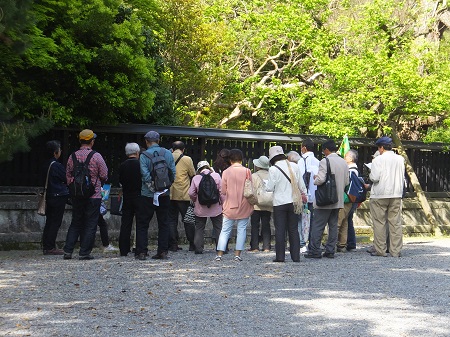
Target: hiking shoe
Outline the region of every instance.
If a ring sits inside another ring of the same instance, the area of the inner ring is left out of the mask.
[[[323,252],[323,257],[329,258],[333,259],[335,256],[335,254],[333,253],[325,252],[324,254]]]
[[[308,252],[308,250],[307,246],[302,247],[300,249],[300,253],[303,253],[301,254],[306,253]]]
[[[160,252],[162,253],[158,253],[151,257],[153,259],[158,259],[163,260],[168,259],[167,253],[165,252]]]
[[[141,253],[137,255],[135,255],[135,259],[140,260],[142,261],[147,259],[147,258],[145,253]]]
[[[234,261],[239,262],[243,261],[243,259],[239,256],[235,256],[234,259]]]
[[[63,255],[64,253],[63,258],[64,260],[68,260],[72,259],[72,254],[70,253],[65,253],[64,251]]]
[[[337,247],[336,250],[337,252],[346,253],[347,251],[348,250],[344,247]]]
[[[103,246],[103,251],[106,252],[111,252],[118,251],[118,248],[115,247],[110,244],[108,246],[104,247]]]
[[[222,261],[222,257],[218,255],[215,257],[215,261],[220,261],[218,262]]]
[[[84,256],[79,256],[79,260],[93,260],[94,258],[94,256],[90,255],[82,255]]]
[[[55,249],[47,250],[43,250],[43,255],[64,255],[64,251],[59,249],[53,248]]]

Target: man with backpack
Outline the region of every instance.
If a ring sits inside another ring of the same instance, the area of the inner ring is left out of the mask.
[[[94,246],[98,220],[100,215],[101,193],[101,185],[108,179],[108,170],[105,162],[103,158],[99,153],[92,150],[97,135],[92,130],[86,129],[80,132],[79,137],[81,148],[70,156],[67,163],[66,176],[72,201],[72,220],[68,230],[64,250],[64,259],[71,259],[75,244],[80,239],[79,260],[89,260],[93,259],[91,252]]]
[[[179,237],[178,234],[178,220],[180,213],[183,220],[190,203],[188,192],[190,186],[191,180],[195,175],[195,169],[191,157],[184,154],[185,144],[181,141],[175,141],[172,145],[173,154],[172,154],[175,161],[176,173],[176,178],[170,189],[170,200],[169,217],[170,229],[169,250],[175,252],[182,248],[178,246]],[[194,251],[195,249],[194,241],[195,229],[195,225],[184,222],[186,237],[189,243],[189,251]]]
[[[168,150],[159,146],[160,135],[154,131],[149,131],[144,137],[146,142],[147,150],[140,155],[140,166],[142,178],[141,198],[141,204],[140,211],[137,215],[136,224],[136,243],[135,258],[141,260],[146,260],[148,249],[148,232],[149,224],[155,212],[157,217],[158,225],[158,245],[157,252],[151,259],[167,259],[167,254],[169,246],[170,227],[169,223],[170,187],[174,181],[176,175],[175,164],[172,153]]]
[[[353,215],[359,203],[365,201],[366,197],[366,187],[364,181],[360,176],[357,165],[358,154],[357,151],[351,149],[343,156],[348,165],[349,169],[349,176],[350,182],[346,190],[344,197],[344,208],[340,209],[338,219],[338,233],[337,252],[341,252],[344,253],[356,249],[356,237],[353,222]]]

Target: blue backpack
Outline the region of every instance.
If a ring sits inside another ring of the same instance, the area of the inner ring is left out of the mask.
[[[360,177],[357,170],[351,169],[350,172],[350,182],[347,189],[346,193],[350,202],[355,203],[360,203],[366,200],[367,195],[367,191],[365,187],[365,183],[362,177]]]

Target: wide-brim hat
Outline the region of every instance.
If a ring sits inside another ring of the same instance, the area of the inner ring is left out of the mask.
[[[261,156],[257,159],[253,159],[253,162],[254,166],[264,169],[268,169],[269,167],[269,162],[270,162],[268,157],[263,155],[264,156]]]
[[[199,171],[203,168],[209,168],[207,169],[211,170],[210,164],[206,161],[200,161],[197,165],[197,171]]]
[[[284,152],[282,147],[280,146],[272,146],[269,150],[269,161],[276,156],[282,154],[284,155]]]

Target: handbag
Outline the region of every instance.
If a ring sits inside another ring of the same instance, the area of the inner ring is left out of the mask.
[[[111,196],[110,201],[110,214],[122,216],[123,198],[123,197],[120,193],[119,195],[112,197],[114,196]]]
[[[49,175],[50,169],[54,161],[50,163],[47,173],[46,180],[45,184],[44,191],[38,195],[38,201],[37,214],[43,216],[47,215],[46,214],[46,192],[48,184]]]
[[[254,193],[253,184],[251,180],[250,179],[250,171],[251,170],[247,169],[246,177],[244,185],[244,193],[243,191],[244,196],[251,205],[253,205],[257,204],[258,200],[256,194]]]
[[[338,202],[337,188],[336,186],[335,175],[331,173],[330,163],[328,158],[325,158],[327,163],[326,179],[324,183],[318,186],[315,192],[316,204],[318,206],[325,206],[334,204]]]
[[[187,209],[187,210],[183,219],[183,222],[187,224],[194,225],[195,225],[195,221],[194,206],[193,202],[191,202]]]
[[[273,192],[267,192],[265,189],[265,185],[266,185],[265,181],[258,176],[257,181],[258,179],[259,183],[256,189],[257,199],[257,205],[261,207],[272,207],[273,205]]]

